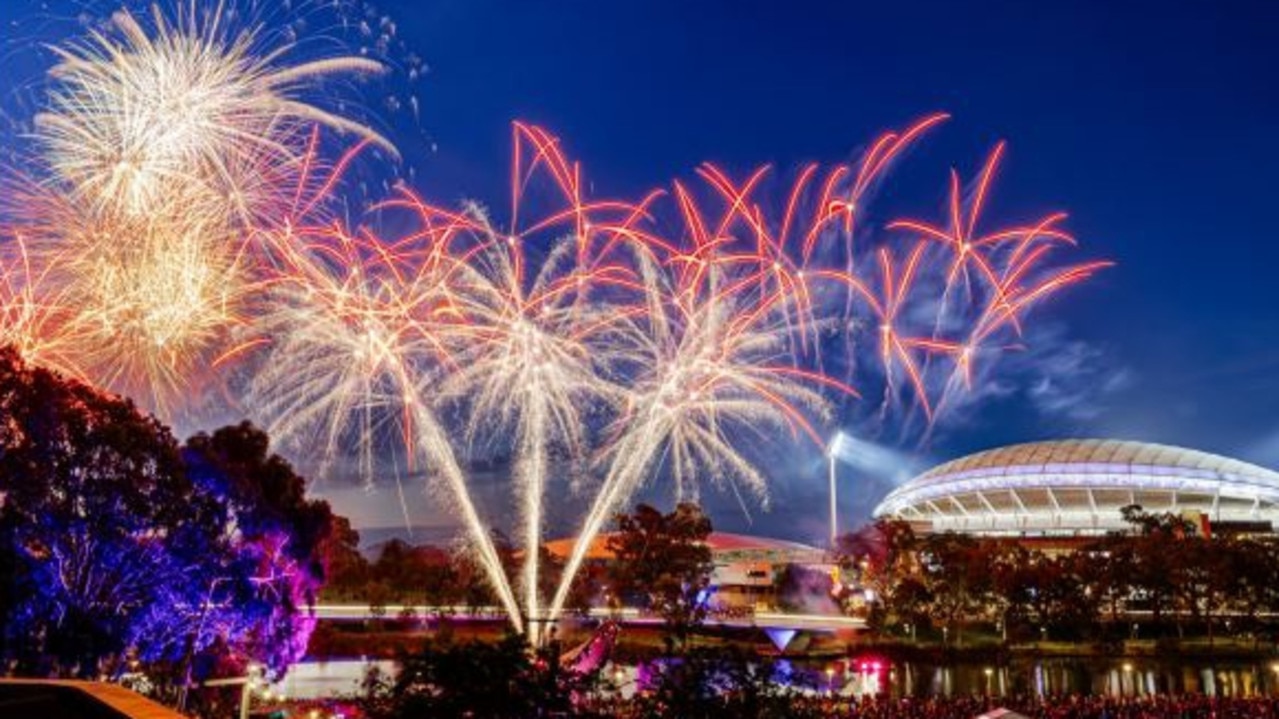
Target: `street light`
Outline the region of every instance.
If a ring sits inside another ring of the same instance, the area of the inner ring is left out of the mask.
[[[246,680],[243,686],[241,696],[240,715],[240,719],[248,719],[252,692],[256,687],[257,683],[262,677],[265,669],[259,664],[254,663],[248,665]]]
[[[829,493],[830,546],[835,549],[838,535],[837,514],[837,493],[836,482],[837,478],[836,463],[846,441],[846,435],[840,430],[832,439],[827,449]]]
[[[205,682],[201,685],[207,687],[230,686],[241,686],[240,710],[239,715],[240,719],[248,719],[252,693],[256,689],[264,674],[264,669],[262,665],[256,663],[252,663],[247,666],[245,676],[213,680]]]

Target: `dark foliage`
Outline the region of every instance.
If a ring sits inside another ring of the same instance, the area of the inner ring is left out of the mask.
[[[577,679],[560,671],[557,652],[553,648],[533,653],[521,636],[509,635],[497,643],[473,642],[460,643],[430,642],[420,652],[401,658],[401,668],[393,682],[375,673],[366,679],[365,709],[372,719],[406,719],[420,717],[498,719],[546,716],[593,716],[574,709],[572,694],[584,688]]]
[[[706,541],[712,530],[711,521],[696,504],[681,503],[668,515],[646,504],[639,504],[633,514],[619,514],[616,519],[617,531],[608,539],[608,546],[615,558],[608,573],[612,593],[626,602],[652,611],[665,620],[668,644],[674,647],[684,643],[692,629],[704,620],[707,610],[704,593],[708,586],[713,565],[711,553]]]
[[[773,660],[735,648],[712,648],[700,647],[691,649],[674,659],[661,663],[653,690],[635,699],[631,715],[643,717],[682,717],[693,719],[792,717],[799,718],[825,716],[817,705],[801,701],[800,678],[785,675]]]
[[[874,590],[877,599],[868,606],[846,599],[844,609],[868,616],[875,631],[900,634],[905,627],[932,624],[950,641],[960,641],[965,624],[993,625],[1009,641],[1050,639],[1111,641],[1131,636],[1129,611],[1140,611],[1146,636],[1184,636],[1191,628],[1212,638],[1230,620],[1234,632],[1251,631],[1256,639],[1277,633],[1272,613],[1279,611],[1279,590],[1271,578],[1279,574],[1279,543],[1271,537],[1203,536],[1195,525],[1180,516],[1147,512],[1134,505],[1122,511],[1132,530],[1101,537],[1071,552],[1040,551],[1013,540],[981,539],[946,532],[916,538],[905,523],[886,521],[841,539],[841,567],[853,598],[865,587]]]

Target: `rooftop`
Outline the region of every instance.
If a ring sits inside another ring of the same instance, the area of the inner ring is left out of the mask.
[[[722,532],[712,532],[708,538],[707,543],[713,554],[720,558],[728,557],[734,558],[752,555],[786,557],[808,557],[820,555],[823,550],[800,543],[783,540]],[[601,560],[612,558],[612,554],[607,548],[607,543],[612,533],[600,533],[593,540],[586,556],[589,559]],[[569,537],[548,541],[545,546],[550,553],[559,557],[565,557],[570,553],[576,538]]]

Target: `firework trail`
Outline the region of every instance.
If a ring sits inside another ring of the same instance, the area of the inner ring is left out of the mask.
[[[33,260],[24,235],[16,234],[0,256],[0,344],[12,347],[27,361],[88,383],[80,362],[78,350],[83,341],[74,322],[75,314],[66,301],[65,292],[50,280],[49,272],[58,266],[56,262],[42,263]]]
[[[989,344],[1007,330],[1016,338],[1022,334],[1022,317],[1033,304],[1114,264],[1107,261],[1093,261],[1058,269],[1044,266],[1050,252],[1058,247],[1076,245],[1074,238],[1059,227],[1066,217],[1064,213],[1049,214],[1034,224],[1013,226],[979,234],[976,229],[989,198],[996,171],[1006,151],[1002,141],[988,155],[967,201],[957,172],[951,169],[945,227],[910,218],[887,223],[887,230],[912,234],[919,240],[904,267],[895,274],[885,251],[880,249],[882,293],[877,302],[866,284],[851,275],[839,278],[864,300],[881,323],[881,352],[886,379],[885,409],[892,396],[891,369],[898,363],[905,371],[927,422],[920,441],[925,441],[935,423],[935,413],[944,410],[958,389],[973,391],[976,356],[1000,351]],[[912,300],[918,305],[921,288],[915,286],[922,272],[930,273],[940,285],[940,297],[924,298],[936,308],[931,327],[920,327],[913,337],[902,337],[898,331],[903,305]],[[949,370],[943,365],[936,409],[928,401],[939,382],[928,382],[934,355],[950,359]],[[932,244],[942,249],[942,256],[930,255],[922,243]],[[922,361],[911,357],[913,352],[922,353]]]
[[[975,228],[1002,152],[1001,144],[986,163],[964,218],[959,179],[952,173],[951,232],[909,219],[888,226],[922,236],[900,257],[885,243],[868,251],[873,261],[855,263],[852,232],[859,201],[890,160],[945,115],[933,115],[900,134],[888,133],[873,144],[856,172],[841,165],[828,173],[805,229],[801,201],[819,169],[808,165],[790,188],[781,217],[773,221],[756,195],[767,168],[759,169],[738,185],[712,164],[698,170],[725,208],[717,218],[707,218],[690,190],[676,182],[674,192],[682,222],[683,243],[646,236],[664,266],[643,266],[650,298],[646,315],[634,324],[630,339],[645,358],[613,441],[605,479],[583,523],[551,607],[553,617],[561,610],[571,581],[596,533],[648,476],[662,471],[673,480],[677,497],[696,493],[696,477],[707,477],[730,488],[741,501],[740,487],[766,501],[765,477],[740,451],[742,436],[780,429],[824,445],[811,420],[828,418],[828,394],[857,395],[854,389],[805,364],[810,342],[817,346],[822,328],[844,326],[865,306],[877,328],[874,351],[884,387],[881,422],[899,393],[895,374],[903,373],[929,430],[957,391],[972,388],[973,357],[1004,329],[1020,335],[1023,315],[1034,304],[1112,264],[1100,260],[1053,270],[1043,263],[1052,246],[1073,241],[1056,226],[1064,217],[1055,214],[1032,226],[1016,227],[977,237]],[[844,313],[822,301],[822,286],[832,283],[847,290]],[[819,251],[818,243],[843,240],[844,270],[829,269],[840,253]],[[987,286],[974,289],[970,269],[975,267]],[[949,256],[930,253],[932,242],[949,251]],[[929,363],[934,355],[950,360],[949,367]],[[940,393],[931,372],[943,374]],[[920,322],[930,309],[936,316]]]
[[[520,580],[531,639],[536,643],[542,613],[539,592],[539,553],[544,525],[543,510],[553,455],[579,460],[590,453],[588,430],[593,416],[609,412],[625,395],[610,375],[611,359],[619,349],[607,341],[611,331],[639,311],[615,301],[592,301],[597,290],[639,289],[633,268],[617,260],[641,208],[610,201],[582,203],[580,169],[563,155],[556,138],[537,128],[516,124],[513,144],[511,227],[499,231],[483,209],[472,204],[459,213],[431,206],[412,195],[386,204],[415,211],[422,229],[416,236],[427,239],[437,255],[459,258],[436,286],[448,286],[452,322],[437,324],[452,351],[452,368],[436,392],[446,403],[464,405],[468,419],[463,433],[466,446],[493,445],[514,436],[514,474],[520,506],[524,555]],[[530,220],[524,190],[541,175],[555,199],[552,209]]]
[[[743,490],[763,501],[767,496],[766,476],[740,452],[744,433],[765,441],[772,430],[783,430],[795,438],[805,434],[820,446],[822,441],[809,418],[829,418],[829,406],[822,389],[855,393],[852,388],[797,365],[794,319],[811,311],[802,283],[802,272],[776,251],[780,243],[769,240],[760,214],[745,199],[762,173],[758,171],[739,189],[709,165],[702,174],[724,197],[726,208],[717,222],[705,217],[691,194],[677,182],[674,192],[691,246],[684,251],[671,242],[652,242],[665,255],[661,264],[640,259],[648,311],[620,334],[619,341],[634,346],[635,365],[626,410],[617,421],[604,479],[578,534],[550,608],[551,617],[559,615],[587,549],[606,521],[648,476],[664,468],[675,482],[677,497],[698,496],[698,480],[706,475],[717,485],[729,487],[741,503]],[[735,226],[755,238],[742,250],[730,235]]]
[[[267,348],[251,386],[250,405],[265,417],[271,434],[303,451],[319,447],[324,467],[352,453],[358,455],[361,475],[371,482],[379,454],[401,452],[408,466],[426,465],[443,480],[449,497],[457,507],[480,563],[517,631],[523,629],[518,606],[506,580],[498,554],[470,496],[465,475],[457,461],[449,435],[422,394],[440,367],[451,362],[435,331],[439,316],[451,312],[444,274],[452,270],[452,263],[432,263],[428,254],[351,235],[336,227],[286,229],[274,245],[278,265],[256,326]]]

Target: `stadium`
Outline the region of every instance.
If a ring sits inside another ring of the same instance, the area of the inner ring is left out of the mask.
[[[874,516],[905,519],[924,532],[952,531],[991,536],[1060,537],[1095,535],[1127,528],[1119,510],[1135,503],[1149,512],[1169,512],[1195,519],[1208,532],[1272,532],[1279,517],[1279,473],[1256,465],[1200,451],[1143,442],[1087,439],[1025,443],[983,451],[941,464],[895,489],[874,509]]]

